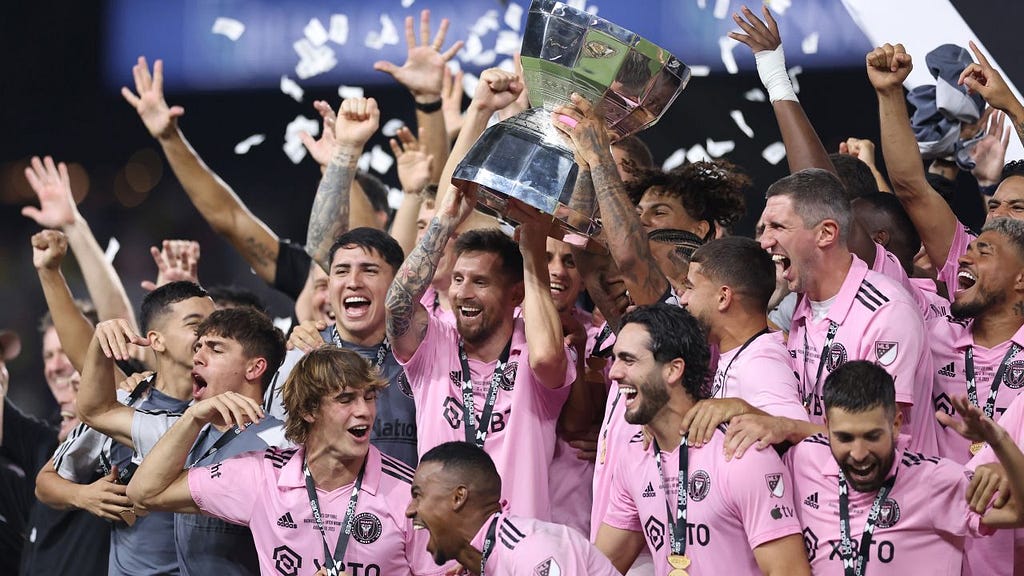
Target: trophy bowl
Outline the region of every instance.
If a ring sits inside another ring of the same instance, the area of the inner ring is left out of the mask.
[[[601,225],[592,190],[576,189],[578,169],[566,139],[550,122],[553,108],[570,104],[570,93],[577,92],[592,102],[616,141],[654,125],[688,83],[690,68],[665,50],[616,24],[554,0],[534,0],[528,13],[521,50],[523,78],[532,108],[487,128],[454,171],[453,185],[478,188],[478,210],[513,223],[542,220],[548,223],[550,236],[584,248],[599,249]]]

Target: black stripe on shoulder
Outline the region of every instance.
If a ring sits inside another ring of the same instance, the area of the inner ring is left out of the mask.
[[[510,537],[514,537],[517,541],[525,538],[525,534],[519,529],[512,524],[510,520],[507,519],[503,522],[501,527],[503,531],[507,529]]]
[[[398,480],[404,483],[412,485],[412,478],[401,474],[396,472],[392,469],[382,467],[382,473]]]
[[[925,456],[924,454],[917,452],[910,452],[908,451],[903,453],[901,462],[903,466],[910,467],[928,463],[929,464],[936,465],[940,462],[940,458],[932,456]]]
[[[869,310],[873,312],[877,310],[878,306],[866,298],[862,296],[862,292],[858,292],[855,298],[858,301],[863,305]]]
[[[272,447],[266,449],[264,456],[265,459],[271,461],[274,467],[279,469],[284,467],[290,460],[293,457],[297,450],[296,448],[286,449]]]
[[[803,442],[811,444],[816,444],[828,446],[829,442],[826,436],[821,433],[819,433],[808,437],[803,440]]]
[[[867,280],[862,280],[861,288],[866,290],[868,292],[873,293],[874,296],[883,303],[888,302],[889,298],[880,291],[880,290]]]
[[[644,436],[642,430],[641,432],[637,432],[635,435],[630,438],[629,443],[631,444],[640,443],[644,441]]]
[[[403,462],[385,454],[381,454],[381,458],[382,468],[391,470],[400,475],[405,476],[411,481],[415,473],[414,469]]]
[[[499,540],[510,550],[514,550],[518,542],[516,541],[511,541],[507,540],[504,534],[499,535]]]

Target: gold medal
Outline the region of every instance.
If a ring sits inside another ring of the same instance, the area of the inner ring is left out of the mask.
[[[672,569],[667,576],[689,576],[688,572],[685,569],[689,567],[691,563],[690,559],[684,555],[679,555],[673,554],[668,556],[668,562]]]
[[[972,456],[977,454],[984,447],[985,443],[983,442],[973,442],[970,447],[970,452]]]

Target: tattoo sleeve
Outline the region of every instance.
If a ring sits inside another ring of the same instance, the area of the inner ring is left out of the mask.
[[[306,251],[321,268],[328,272],[330,264],[327,260],[330,247],[336,237],[348,230],[349,222],[349,202],[350,192],[357,168],[358,152],[339,150],[332,156],[318,187],[311,211],[307,232]]]
[[[602,216],[602,221],[612,258],[626,278],[634,304],[640,305],[656,302],[669,287],[668,281],[658,268],[647,241],[647,235],[633,205],[628,198],[614,162],[608,157],[608,161],[591,165],[593,183]]]
[[[570,208],[579,212],[587,217],[593,217],[596,207],[596,199],[591,170],[589,166],[579,170],[570,201]]]
[[[436,216],[429,225],[421,240],[405,260],[397,272],[386,296],[387,318],[387,334],[390,341],[406,334],[411,327],[417,305],[433,278],[453,227],[443,224]]]

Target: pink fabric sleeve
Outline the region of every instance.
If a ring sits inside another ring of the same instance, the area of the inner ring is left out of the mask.
[[[729,461],[725,477],[726,501],[742,521],[751,550],[762,544],[788,535],[801,533],[793,498],[794,489],[791,474],[773,450],[748,452],[743,458]],[[768,476],[780,473],[783,486],[781,498],[776,496],[778,489],[774,491],[769,487]]]
[[[791,365],[781,363],[766,355],[758,355],[751,358],[752,364],[757,367],[758,379],[762,384],[757,387],[757,391],[750,399],[750,404],[776,417],[783,417],[801,421],[808,421],[808,415],[801,402],[799,394],[799,383]]]
[[[205,513],[231,523],[249,526],[252,517],[255,502],[262,497],[260,491],[263,485],[263,468],[264,452],[260,451],[230,458],[210,467],[198,467],[190,469],[188,473],[188,485],[192,498],[200,509]]]
[[[621,464],[621,459],[633,457],[625,454],[626,450],[619,450],[619,461],[611,472],[612,480],[608,503],[605,512],[603,523],[616,528],[638,532],[642,532],[642,526],[639,517],[638,510],[626,484],[622,479],[625,472],[624,468]]]

